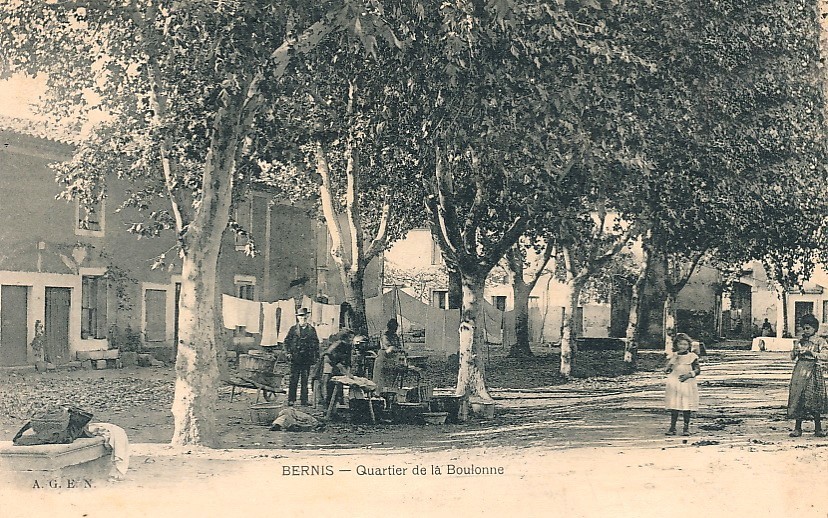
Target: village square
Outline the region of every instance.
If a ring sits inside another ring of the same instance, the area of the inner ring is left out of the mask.
[[[823,371],[828,358],[828,120],[826,116],[828,2],[816,0],[658,2],[649,0],[447,1],[10,0],[0,3],[0,337],[0,504],[3,516],[223,516],[247,513],[391,512],[401,516],[507,515],[548,516],[828,516],[825,477],[828,403]]]

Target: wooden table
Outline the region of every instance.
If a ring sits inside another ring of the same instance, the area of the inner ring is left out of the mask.
[[[335,413],[336,407],[336,402],[339,396],[345,393],[343,389],[344,385],[352,385],[349,378],[341,376],[337,376],[330,379],[335,384],[334,389],[329,402],[326,414],[326,419],[331,419]],[[372,400],[376,389],[371,389],[366,387],[357,385],[366,394],[372,424],[376,424],[376,417],[374,412]]]

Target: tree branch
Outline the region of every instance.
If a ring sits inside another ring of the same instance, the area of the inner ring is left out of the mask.
[[[485,269],[489,270],[494,267],[497,263],[505,254],[507,250],[517,242],[526,229],[527,223],[526,218],[519,216],[513,222],[509,228],[504,233],[500,241],[491,247],[490,252],[484,255],[481,265]]]
[[[390,203],[386,195],[386,200],[383,205],[380,222],[377,231],[378,232],[365,253],[365,259],[366,263],[371,261],[375,257],[383,250],[387,244],[388,232],[388,224],[390,213]]]
[[[320,141],[316,141],[315,151],[317,166],[317,172],[320,176],[322,180],[319,190],[320,197],[323,214],[332,240],[331,255],[337,264],[349,270],[350,264],[345,260],[342,239],[342,232],[337,213],[333,204],[332,191],[330,177],[330,172],[325,151]]]
[[[346,115],[349,126],[345,149],[347,159],[346,172],[347,185],[346,190],[346,215],[349,223],[351,252],[351,267],[364,268],[363,245],[364,236],[360,219],[360,211],[359,192],[360,188],[359,167],[359,160],[358,151],[355,147],[353,132],[353,119],[355,88],[354,82],[350,80],[349,85]]]

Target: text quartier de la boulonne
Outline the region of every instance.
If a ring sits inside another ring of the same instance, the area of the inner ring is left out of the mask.
[[[294,465],[282,466],[282,476],[329,476],[339,473],[354,473],[359,476],[424,476],[428,475],[437,476],[448,475],[452,476],[463,475],[505,475],[505,468],[501,466],[491,466],[448,464],[415,465],[411,466],[398,466],[393,464],[385,466],[377,466],[360,464],[353,468],[337,468],[331,465]]]

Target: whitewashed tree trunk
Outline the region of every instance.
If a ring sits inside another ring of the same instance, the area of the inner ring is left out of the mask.
[[[645,248],[643,266],[632,287],[629,318],[625,335],[626,339],[625,347],[624,362],[630,367],[634,369],[637,363],[639,343],[641,332],[638,326],[641,312],[644,292],[650,269],[650,262],[651,256]]]
[[[456,395],[477,396],[487,401],[493,401],[485,385],[485,365],[482,350],[483,341],[482,330],[476,323],[483,321],[479,316],[482,309],[484,280],[464,275],[462,279],[463,297],[462,317],[459,332],[460,337],[459,354],[459,366],[456,389]]]
[[[560,374],[566,378],[570,377],[575,363],[577,350],[577,338],[575,317],[576,317],[581,292],[583,287],[584,281],[577,279],[570,284],[572,286],[567,310],[567,314],[564,319],[562,336],[561,341],[561,353]]]
[[[217,281],[216,274],[217,250],[194,250],[183,260],[179,316],[179,338],[177,355],[175,392],[172,410],[175,424],[172,443],[176,445],[198,444],[210,447],[218,447],[215,425],[216,419],[215,413],[219,377],[218,352],[215,329],[215,300]]]
[[[676,331],[676,305],[675,305],[677,294],[668,289],[663,308],[664,336],[664,349],[665,353],[668,357],[673,355],[673,344]]]
[[[220,375],[218,356],[221,349],[216,342],[216,313],[218,260],[223,233],[229,221],[238,140],[232,136],[215,135],[205,164],[203,198],[195,217],[188,225],[182,241],[182,276],[179,317],[179,340],[177,347],[175,392],[172,409],[174,424],[172,445],[201,445],[211,447],[219,446],[215,427],[218,383]]]

